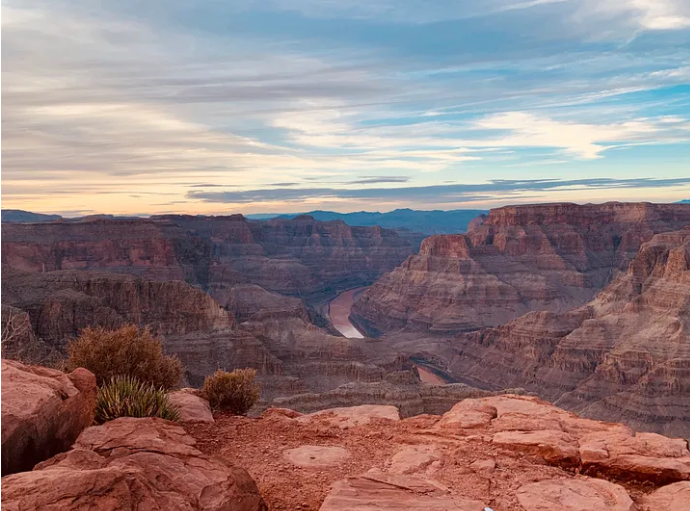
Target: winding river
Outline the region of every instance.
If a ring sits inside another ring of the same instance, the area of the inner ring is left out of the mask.
[[[348,338],[364,338],[363,334],[350,322],[349,317],[353,305],[358,296],[368,287],[361,287],[345,291],[336,296],[329,304],[328,313],[333,326],[344,336]],[[424,363],[420,361],[414,364],[418,372],[421,381],[430,384],[444,384],[449,382],[442,377]]]
[[[329,316],[334,327],[347,338],[362,338],[364,337],[350,321],[349,317],[352,306],[357,298],[367,287],[359,287],[341,293],[330,302],[328,312]]]

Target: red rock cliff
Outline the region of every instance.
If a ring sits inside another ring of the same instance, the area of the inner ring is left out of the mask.
[[[455,355],[450,365],[452,371],[485,387],[522,386],[564,407],[598,419],[622,421],[636,428],[690,437],[690,329],[690,227],[681,231],[659,234],[643,245],[626,273],[621,274],[589,304],[562,314],[532,312],[503,326],[460,335],[453,342]]]
[[[412,246],[393,231],[376,227],[349,227],[341,221],[319,222],[310,217],[299,217],[293,220],[249,221],[240,215],[213,217],[168,215],[146,219],[94,219],[72,222],[61,221],[36,224],[2,224],[2,262],[6,267],[29,272],[38,272],[71,269],[85,269],[132,274],[150,280],[183,280],[206,289],[239,283],[254,283],[271,290],[289,294],[317,295],[334,287],[353,287],[371,282],[384,272],[392,269],[412,253]]]
[[[466,235],[431,236],[423,242],[419,254],[410,257],[396,269],[380,278],[355,304],[352,317],[357,324],[373,333],[401,328],[439,332],[467,331],[501,324],[534,310],[560,312],[587,302],[620,271],[625,271],[641,245],[657,233],[675,230],[690,224],[690,206],[680,204],[609,203],[605,204],[552,204],[498,208],[491,211],[482,222],[474,222]]]

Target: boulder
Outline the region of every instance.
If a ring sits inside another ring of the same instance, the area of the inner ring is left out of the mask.
[[[671,484],[658,489],[650,494],[646,495],[642,498],[642,511],[678,511],[687,508],[690,504],[690,482],[684,481]]]
[[[168,394],[169,403],[178,411],[181,422],[200,422],[213,423],[214,421],[210,406],[208,400],[198,395],[199,390],[187,388],[172,392]]]
[[[525,485],[518,489],[517,494],[518,500],[524,511],[636,511],[637,508],[624,488],[616,484],[604,480],[581,477],[572,479],[563,478],[546,480]]]
[[[488,425],[492,419],[497,418],[497,409],[493,406],[486,403],[478,399],[466,399],[456,404],[450,411],[444,414],[442,419],[436,425],[437,428],[457,429],[469,429],[476,428]]]
[[[498,433],[493,436],[493,444],[511,448],[516,451],[526,453],[537,456],[552,464],[565,465],[578,465],[580,457],[577,440],[566,433],[555,431],[544,430],[540,431],[511,431]]]
[[[580,450],[583,468],[590,473],[603,474],[620,479],[646,480],[658,484],[663,484],[690,479],[690,453],[686,440],[670,438],[652,433],[626,434],[615,430],[591,433],[580,438]]]
[[[172,422],[153,418],[144,419],[122,418],[102,425],[91,427],[84,431],[70,451],[58,455],[39,465],[32,471],[7,476],[2,479],[2,506],[5,511],[36,510],[65,511],[91,509],[118,511],[134,510],[199,511],[263,511],[267,509],[254,481],[245,470],[234,466],[222,459],[204,455],[194,447],[195,441],[180,427]]]
[[[13,361],[2,359],[2,475],[31,469],[35,464],[68,449],[82,431],[92,423],[96,396],[96,380],[94,375],[85,369],[79,368],[69,374],[53,369],[37,366],[29,366]]]
[[[437,511],[484,511],[484,504],[478,501],[452,495],[448,490],[435,483],[421,478],[389,474],[373,469],[363,475],[336,482],[321,506],[320,511],[401,511],[414,510]]]

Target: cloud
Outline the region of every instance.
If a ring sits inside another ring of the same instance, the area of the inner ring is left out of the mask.
[[[201,184],[193,184],[188,186],[191,188],[206,188],[225,187],[235,187],[239,185],[224,185],[209,183],[203,183]]]
[[[570,154],[583,159],[602,158],[602,152],[608,148],[615,147],[617,143],[686,141],[690,134],[684,126],[679,130],[667,129],[668,119],[634,119],[626,122],[602,124],[588,124],[557,120],[523,112],[507,112],[483,117],[475,123],[480,128],[511,132],[510,136],[500,139],[482,141],[482,145],[489,145],[507,147],[548,147],[561,149],[563,153]]]
[[[366,178],[350,181],[346,184],[365,184],[388,183],[401,183],[409,181],[410,178],[405,176],[388,176],[390,177],[382,176],[374,176],[372,177]]]
[[[305,188],[297,189],[287,188],[218,192],[188,192],[187,197],[191,199],[214,203],[229,203],[234,204],[276,202],[297,202],[316,199],[351,199],[413,201],[425,203],[464,202],[482,200],[502,195],[509,195],[519,192],[528,192],[564,189],[578,189],[584,191],[593,189],[604,190],[611,190],[629,188],[658,188],[673,187],[690,184],[690,177],[685,178],[663,179],[648,178],[626,179],[601,178],[564,180],[554,179],[522,180],[493,180],[488,183],[476,184],[456,184],[415,187],[341,189],[331,188]]]
[[[641,28],[649,30],[677,30],[690,27],[690,4],[684,0],[609,0],[605,2],[597,1],[596,7],[592,6],[594,0],[590,0],[588,5],[594,14],[598,11],[628,14],[634,23],[638,24]]]
[[[571,14],[577,19],[585,19],[595,26],[598,21],[605,21],[611,24],[634,25],[646,30],[676,30],[690,27],[690,7],[685,0],[486,0],[479,2],[468,0],[430,3],[423,0],[373,0],[366,2],[360,2],[356,0],[342,0],[338,2],[325,2],[318,0],[272,0],[268,4],[278,9],[298,11],[304,15],[320,18],[343,18],[376,20],[391,23],[433,23],[442,21],[483,18],[522,10],[537,11],[538,15],[547,16],[554,12],[561,14]]]
[[[681,163],[687,154],[690,113],[687,96],[689,50],[688,3],[683,0],[567,0],[500,0],[443,2],[375,0],[369,2],[273,1],[198,2],[193,9],[178,0],[145,2],[122,1],[93,6],[85,0],[9,0],[3,4],[3,198],[9,206],[47,209],[116,209],[119,213],[158,211],[157,204],[182,199],[189,193],[294,188],[300,201],[300,183],[312,182],[314,189],[343,190],[377,184],[423,188],[449,180],[506,178],[551,175],[565,180],[574,169],[606,175],[650,175],[652,169],[669,178],[685,175]],[[671,161],[637,158],[648,146],[662,144]],[[203,208],[213,203],[195,202],[184,207]]]

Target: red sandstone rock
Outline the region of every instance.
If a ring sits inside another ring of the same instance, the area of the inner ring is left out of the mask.
[[[661,488],[642,498],[642,502],[641,511],[679,511],[685,509],[690,508],[690,482],[685,481],[668,485]]]
[[[656,235],[641,247],[626,273],[620,275],[586,306],[561,314],[533,312],[502,326],[459,335],[453,342],[455,352],[449,365],[452,372],[481,386],[500,387],[524,387],[564,407],[590,417],[624,422],[637,429],[688,437],[690,428],[686,419],[690,413],[690,310],[687,305],[690,301],[690,229]]]
[[[252,478],[245,471],[221,459],[204,455],[194,447],[195,442],[178,425],[158,419],[140,419],[122,418],[104,425],[92,427],[84,431],[71,450],[43,463],[33,471],[2,477],[2,505],[4,510],[15,511],[30,509],[40,511],[60,511],[90,509],[121,511],[129,510],[208,511],[263,511],[267,509]]]
[[[199,395],[199,391],[195,389],[186,388],[168,394],[169,403],[177,410],[181,422],[212,422],[214,421],[210,406],[208,401]]]
[[[540,457],[550,463],[568,466],[578,465],[580,461],[579,447],[576,439],[570,435],[559,431],[547,430],[539,431],[510,431],[498,433],[493,436],[493,443],[505,447],[513,448],[517,451]]]
[[[676,230],[690,224],[690,206],[680,204],[608,203],[604,204],[548,204],[499,208],[492,210],[482,223],[473,223],[467,234],[433,236],[424,240],[418,255],[411,256],[395,270],[383,276],[359,298],[353,309],[352,320],[369,333],[387,332],[400,328],[446,332],[464,331],[502,324],[533,310],[563,311],[586,303],[620,270],[624,271],[642,243],[648,241],[656,233]]]
[[[351,407],[333,408],[301,416],[296,419],[300,423],[308,423],[317,418],[330,424],[342,428],[365,425],[369,423],[373,419],[384,419],[392,421],[396,421],[400,420],[399,410],[396,407],[388,405],[361,405]]]
[[[669,477],[668,466],[685,463],[689,454],[683,441],[646,434],[635,434],[623,425],[586,420],[534,397],[505,395],[472,400],[441,416],[427,416],[395,420],[373,417],[365,423],[339,428],[331,412],[301,416],[282,410],[271,410],[259,419],[219,416],[215,424],[196,425],[190,430],[204,449],[240,462],[256,477],[261,491],[272,509],[337,510],[416,509],[482,509],[486,506],[496,511],[656,511],[685,510],[683,499],[688,482],[672,482],[685,477],[680,471]],[[338,453],[346,451],[349,457],[315,467],[303,467],[275,458],[274,452],[306,453],[307,461],[318,462],[319,453]],[[472,420],[462,425],[462,414],[473,415],[479,409],[494,417],[479,424]],[[634,457],[636,465],[627,462]]]
[[[439,428],[468,429],[479,427],[486,426],[496,417],[498,413],[495,407],[476,399],[465,399],[457,404],[448,412],[444,414],[442,419],[434,426]]]
[[[583,469],[599,473],[609,473],[614,476],[623,476],[640,480],[652,480],[663,483],[690,479],[690,453],[686,439],[674,439],[651,433],[638,433],[634,436],[619,432],[603,431],[583,435],[580,439],[580,447]]]
[[[401,511],[414,509],[418,510],[441,511],[483,511],[484,505],[478,501],[462,498],[456,498],[448,491],[428,481],[412,477],[388,474],[373,470],[361,476],[352,478],[336,483],[321,507],[319,511]]]
[[[577,478],[568,480],[556,479],[542,481],[525,485],[517,491],[518,500],[524,511],[636,511],[636,507],[624,488],[606,481],[588,478]]]
[[[96,381],[94,375],[85,369],[78,369],[69,374],[39,366],[26,366],[18,362],[2,359],[2,474],[5,475],[24,470],[30,470],[35,464],[69,448],[80,433],[92,423],[96,391]]]
[[[313,468],[317,469],[323,467],[340,465],[346,461],[351,456],[347,450],[340,447],[334,447],[307,445],[303,445],[297,448],[285,450],[282,456],[291,463],[296,466],[304,468]]]

